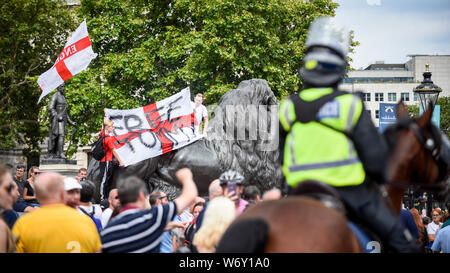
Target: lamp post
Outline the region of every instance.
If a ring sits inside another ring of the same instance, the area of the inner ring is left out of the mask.
[[[426,70],[423,74],[424,79],[421,83],[421,84],[414,88],[413,91],[418,97],[421,106],[423,111],[426,111],[429,105],[431,102],[433,109],[436,103],[440,92],[442,92],[442,89],[436,85],[435,85],[431,79],[432,74],[429,70],[429,66],[430,65],[426,64]]]
[[[430,104],[433,109],[438,99],[440,93],[443,90],[432,82],[431,78],[432,74],[429,70],[429,64],[426,64],[426,70],[423,74],[424,79],[421,84],[414,88],[413,91],[418,97],[423,112],[425,112]],[[427,215],[431,215],[432,206],[433,202],[433,195],[429,194],[427,201]]]

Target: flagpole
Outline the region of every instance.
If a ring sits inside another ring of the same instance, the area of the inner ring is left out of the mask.
[[[100,66],[99,80],[100,88],[100,94],[101,108],[103,112],[104,109],[103,105],[102,92],[102,83],[101,78],[102,70]]]

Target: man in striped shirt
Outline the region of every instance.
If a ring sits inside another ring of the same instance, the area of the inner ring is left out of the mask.
[[[121,211],[108,225],[101,233],[101,237],[103,248],[103,252],[116,253],[138,253],[159,252],[162,233],[174,227],[169,223],[175,215],[181,213],[185,208],[189,207],[197,195],[197,189],[192,177],[192,173],[188,168],[184,168],[177,171],[176,176],[182,185],[182,194],[172,202],[154,207],[149,210],[145,210],[145,205],[147,192],[146,187],[143,181],[136,177],[129,177],[118,182],[118,195],[122,205]]]

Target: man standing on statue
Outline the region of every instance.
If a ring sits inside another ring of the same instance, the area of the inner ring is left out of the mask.
[[[66,99],[64,95],[65,87],[64,83],[57,87],[57,92],[53,95],[50,101],[49,107],[50,127],[48,149],[48,157],[55,158],[66,158],[63,151],[64,143],[64,138],[67,132],[66,128],[68,123],[73,126],[76,126],[76,123],[71,120],[67,112],[67,103]]]

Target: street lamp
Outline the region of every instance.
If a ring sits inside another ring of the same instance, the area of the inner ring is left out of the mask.
[[[421,107],[424,113],[431,102],[433,109],[438,99],[439,94],[443,90],[432,82],[431,78],[432,74],[429,70],[429,64],[426,64],[426,70],[423,74],[424,79],[419,86],[415,87],[412,91],[418,96]],[[433,196],[434,195],[430,194],[427,199],[427,211],[428,215],[431,215],[432,206],[433,202]]]
[[[432,74],[429,70],[429,66],[430,65],[426,64],[426,70],[423,74],[424,79],[419,86],[415,87],[413,90],[414,93],[417,94],[421,106],[423,111],[424,111],[428,108],[429,102],[430,104],[431,102],[433,109],[436,103],[440,92],[442,92],[442,89],[436,85],[435,85],[431,79]]]

